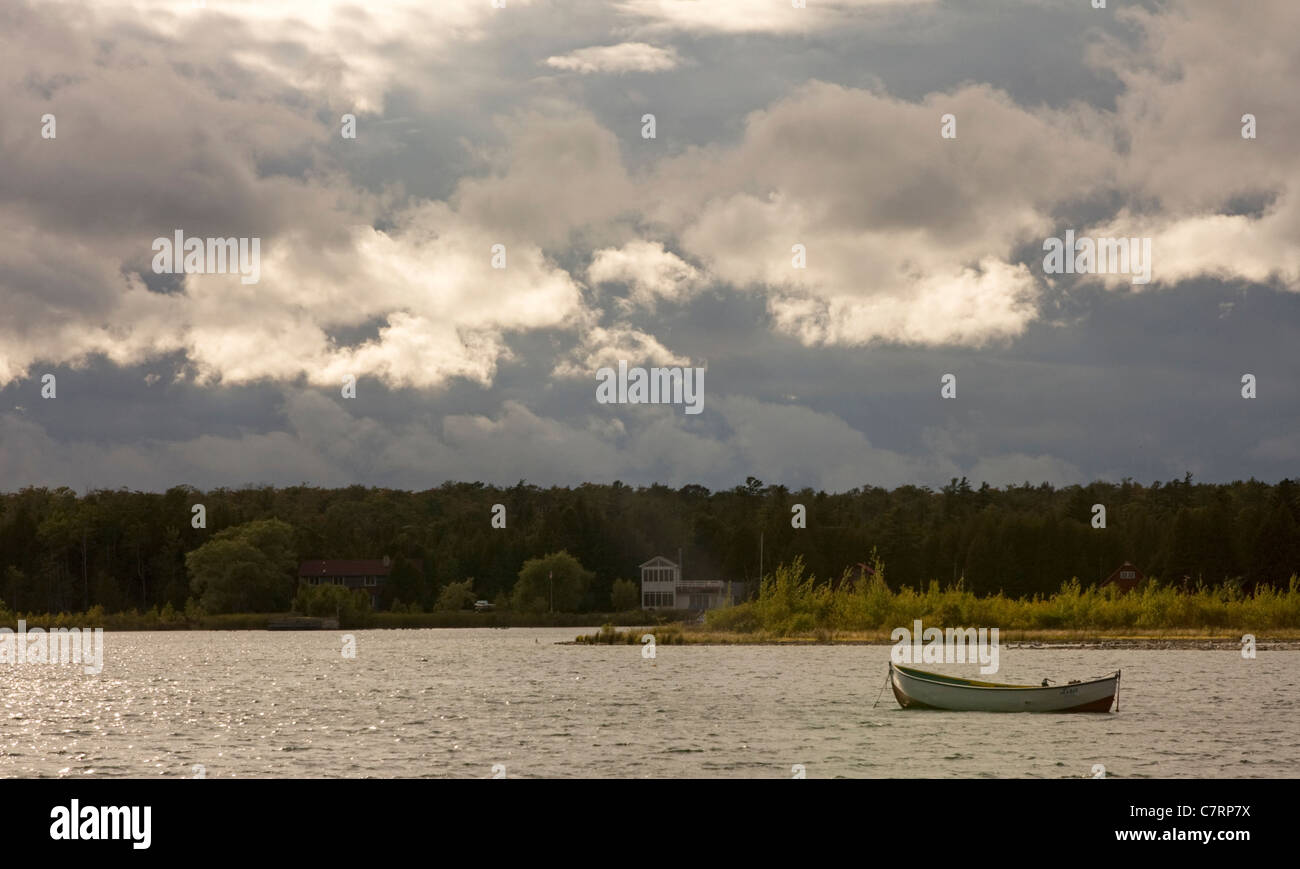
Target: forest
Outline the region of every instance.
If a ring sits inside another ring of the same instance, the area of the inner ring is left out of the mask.
[[[548,488],[453,482],[420,492],[373,488],[252,487],[203,491],[182,485],[160,493],[32,488],[0,495],[0,601],[12,611],[68,612],[100,607],[107,612],[185,607],[195,594],[185,557],[223,531],[272,518],[290,527],[282,563],[328,558],[394,558],[393,572],[380,605],[429,611],[452,583],[466,583],[477,598],[507,602],[525,561],[566,550],[591,578],[566,608],[578,612],[609,611],[615,580],[638,580],[638,564],[658,554],[683,559],[683,579],[722,579],[758,591],[761,534],[764,573],[800,557],[810,574],[829,584],[877,558],[886,566],[889,588],[923,588],[933,581],[978,595],[1021,597],[1053,593],[1072,578],[1093,587],[1127,559],[1165,587],[1230,586],[1249,592],[1261,584],[1283,589],[1300,567],[1300,487],[1294,482],[1195,483],[1188,477],[1145,485],[1129,480],[1056,488],[1049,485],[973,486],[964,478],[938,489],[861,487],[840,493],[786,489],[751,477],[733,489],[714,491],[696,485],[631,487],[620,482]],[[192,507],[204,505],[207,527],[192,527]],[[295,570],[285,568],[286,607],[291,601]],[[1106,507],[1105,528],[1093,527],[1096,504]],[[493,526],[495,504],[505,506],[505,528]],[[794,527],[795,504],[806,509],[806,528]]]

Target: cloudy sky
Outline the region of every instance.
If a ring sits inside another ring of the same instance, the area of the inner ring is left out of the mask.
[[[353,483],[422,488],[449,480],[737,485],[749,475],[795,487],[941,485],[956,475],[996,485],[1126,478],[1280,479],[1300,469],[1300,119],[1294,92],[1300,77],[1300,5],[1291,0],[1109,0],[876,0],[698,0],[424,0],[380,3],[252,0],[0,0],[0,488]],[[615,364],[705,367],[703,407],[598,404],[596,370]],[[1113,274],[1045,274],[1043,243],[1066,234],[1152,239],[1151,282]],[[260,276],[155,273],[153,240],[184,236],[260,239]],[[1256,376],[1257,399],[1241,397],[1245,373]],[[943,375],[956,377],[956,398],[941,398]],[[507,267],[493,269],[492,246],[504,245]],[[55,398],[42,398],[43,375],[55,375]],[[943,115],[952,114],[956,138],[940,135]]]

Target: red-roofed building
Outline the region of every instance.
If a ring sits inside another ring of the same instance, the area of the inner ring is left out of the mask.
[[[1130,562],[1126,561],[1101,583],[1101,587],[1115,585],[1123,592],[1131,591],[1134,587],[1144,579],[1143,573]]]
[[[391,572],[391,559],[386,556],[382,559],[336,560],[318,560],[302,562],[299,569],[300,582],[312,585],[342,585],[350,589],[361,589],[369,593],[372,608],[378,608],[379,591]]]

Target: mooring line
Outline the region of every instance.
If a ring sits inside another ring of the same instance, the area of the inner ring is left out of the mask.
[[[886,679],[876,699],[875,703],[872,704],[875,709],[879,702],[880,696],[882,695],[885,688],[889,683],[892,672],[892,663],[890,672],[887,672]]]

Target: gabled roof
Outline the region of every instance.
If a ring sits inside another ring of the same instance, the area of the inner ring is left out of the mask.
[[[1100,584],[1101,586],[1116,585],[1125,591],[1133,589],[1145,577],[1142,571],[1129,561],[1125,561],[1121,566],[1117,568]],[[1120,575],[1125,571],[1131,571],[1134,576],[1125,578]]]
[[[662,556],[655,556],[655,557],[640,565],[639,568],[656,567],[668,567],[677,568],[677,564]]]

